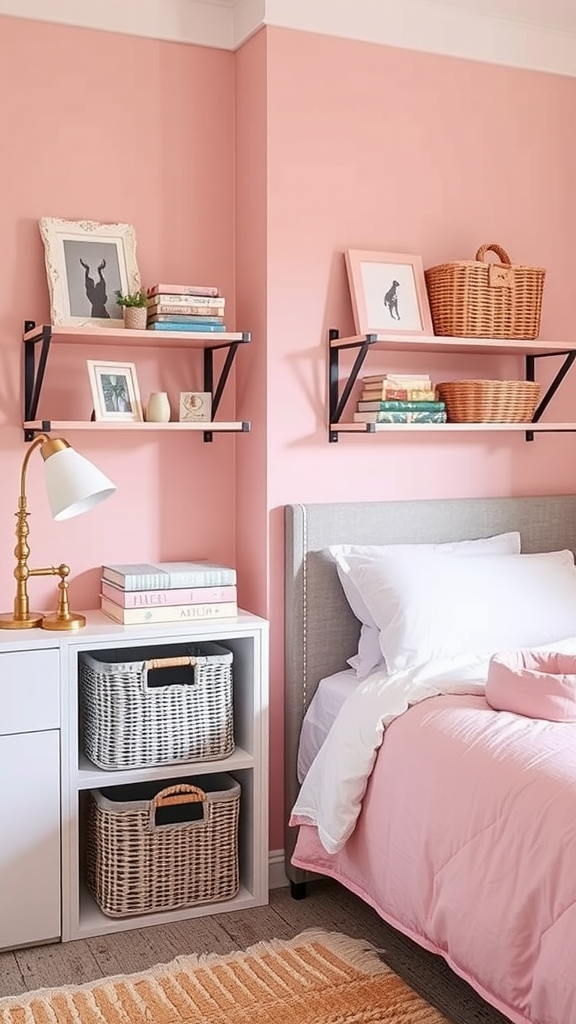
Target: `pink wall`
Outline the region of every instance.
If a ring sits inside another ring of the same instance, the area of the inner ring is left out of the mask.
[[[0,26],[0,129],[6,144],[2,148],[3,229],[0,235],[0,273],[5,295],[0,316],[0,445],[4,486],[0,491],[0,606],[12,605],[13,529],[20,463],[25,450],[21,433],[21,329],[23,318],[48,319],[48,296],[37,219],[43,215],[134,223],[143,281],[182,276],[220,283],[236,316],[235,327],[253,331],[253,343],[239,354],[235,393],[227,397],[229,411],[254,422],[251,435],[217,437],[211,446],[185,436],[72,435],[69,439],[119,482],[118,494],[87,517],[55,525],[48,514],[39,465],[31,465],[29,476],[33,564],[67,560],[72,564],[72,595],[78,608],[96,605],[100,562],[204,556],[238,561],[241,603],[271,619],[271,848],[282,846],[283,558],[282,506],[288,502],[572,491],[573,437],[552,435],[528,445],[519,437],[344,437],[334,446],[326,440],[326,331],[331,325],[351,333],[352,319],[342,253],[345,247],[420,252],[427,266],[445,259],[472,257],[479,243],[493,239],[505,245],[516,262],[540,263],[548,268],[542,336],[572,337],[573,246],[576,224],[576,143],[568,130],[576,104],[575,80],[276,29],[263,30],[234,54],[1,17]],[[54,350],[41,414],[60,416],[65,407],[91,407],[84,361],[98,351]],[[118,357],[136,361],[143,392],[199,387],[200,362],[177,355],[143,355],[118,348]],[[517,376],[523,371],[514,361],[436,357],[425,364],[436,378],[468,375]],[[574,401],[574,383],[568,381],[549,415],[561,417]],[[33,581],[37,606],[53,603],[53,584]],[[373,353],[370,369],[385,369],[384,358]],[[201,124],[201,142],[183,126]]]
[[[221,285],[234,319],[234,58],[233,53],[2,17],[0,21],[0,105],[2,216],[0,263],[3,297],[0,315],[0,442],[3,486],[0,492],[0,608],[11,608],[13,597],[13,539],[20,464],[25,451],[21,429],[21,332],[24,318],[49,319],[49,301],[38,222],[40,215],[107,222],[126,221],[136,226],[140,272],[146,285],[158,279],[190,279]],[[217,436],[212,444],[204,444],[199,436],[109,433],[92,437],[80,432],[67,438],[119,484],[116,496],[88,515],[58,525],[50,519],[44,494],[40,456],[34,456],[28,475],[33,566],[68,560],[72,568],[71,596],[77,607],[95,607],[98,601],[98,566],[103,562],[205,556],[231,561],[235,558],[235,435]],[[137,349],[102,350],[65,347],[52,350],[40,415],[63,419],[73,409],[88,419],[91,405],[85,359],[102,355],[136,362],[144,402],[151,390],[177,391],[201,388],[202,354],[138,353]],[[35,605],[52,607],[56,587],[51,581],[34,580],[29,587]],[[233,393],[222,408],[234,414]]]
[[[283,621],[283,547],[282,506],[287,502],[573,492],[574,436],[542,435],[529,445],[519,436],[463,435],[457,439],[346,436],[332,446],[326,440],[326,336],[329,326],[354,333],[342,252],[346,247],[422,253],[425,266],[456,258],[472,258],[480,243],[494,239],[504,245],[516,262],[548,267],[542,337],[573,338],[574,242],[576,223],[576,140],[566,126],[573,122],[576,105],[576,80],[285,30],[267,30],[268,165],[267,295],[268,299],[268,505],[270,516],[271,621]],[[281,846],[283,650],[279,628],[272,644],[272,848]],[[436,379],[466,376],[517,377],[524,369],[513,359],[486,360],[440,357],[424,361],[395,360],[396,368],[429,370]],[[576,397],[576,377],[553,406],[552,419]],[[370,356],[371,372],[388,368],[384,355]]]

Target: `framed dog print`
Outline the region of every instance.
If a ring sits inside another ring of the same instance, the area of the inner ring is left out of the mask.
[[[433,335],[433,328],[425,281],[422,259],[420,255],[356,250],[346,250],[345,257],[350,288],[356,332],[360,335],[369,333],[383,335]]]

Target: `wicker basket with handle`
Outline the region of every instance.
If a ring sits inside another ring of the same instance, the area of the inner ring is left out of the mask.
[[[233,705],[233,653],[224,646],[207,641],[201,644],[182,644],[130,649],[130,661],[124,661],[127,652],[104,651],[82,652],[79,657],[80,703],[84,752],[91,761],[104,770],[137,768],[184,761],[204,761],[228,757],[234,751]]]
[[[460,380],[456,381],[438,383],[436,387],[440,399],[446,403],[447,422],[462,423],[483,423],[498,422],[502,423],[531,422],[539,399],[541,387],[538,383],[525,381],[483,380]]]
[[[532,340],[539,337],[545,268],[513,265],[506,251],[496,243],[486,243],[478,249],[475,260],[459,261],[438,265],[425,271],[426,282],[435,334],[441,336],[498,338]],[[500,263],[485,261],[485,256],[490,251],[496,254]]]
[[[200,903],[211,903],[234,898],[239,888],[238,840],[240,785],[231,775],[222,773],[208,776],[135,784],[90,791],[88,798],[86,832],[86,878],[88,886],[102,911],[108,916],[117,917],[190,907]]]

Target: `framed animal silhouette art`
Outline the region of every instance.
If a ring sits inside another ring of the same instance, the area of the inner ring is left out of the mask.
[[[39,223],[40,231],[44,244],[46,269],[50,294],[51,324],[69,326],[99,326],[115,328],[122,327],[123,311],[116,301],[116,292],[130,294],[140,289],[140,277],[136,260],[136,238],[133,226],[125,223],[103,224],[92,221],[68,221],[56,218],[42,217]]]
[[[426,287],[422,258],[415,254],[346,250],[345,255],[356,332],[360,335],[372,333],[385,336],[396,335],[433,335],[433,329]]]

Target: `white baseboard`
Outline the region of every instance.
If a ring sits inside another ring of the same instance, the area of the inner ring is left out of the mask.
[[[284,868],[284,850],[269,851],[269,889],[284,887],[289,885],[289,881]]]

